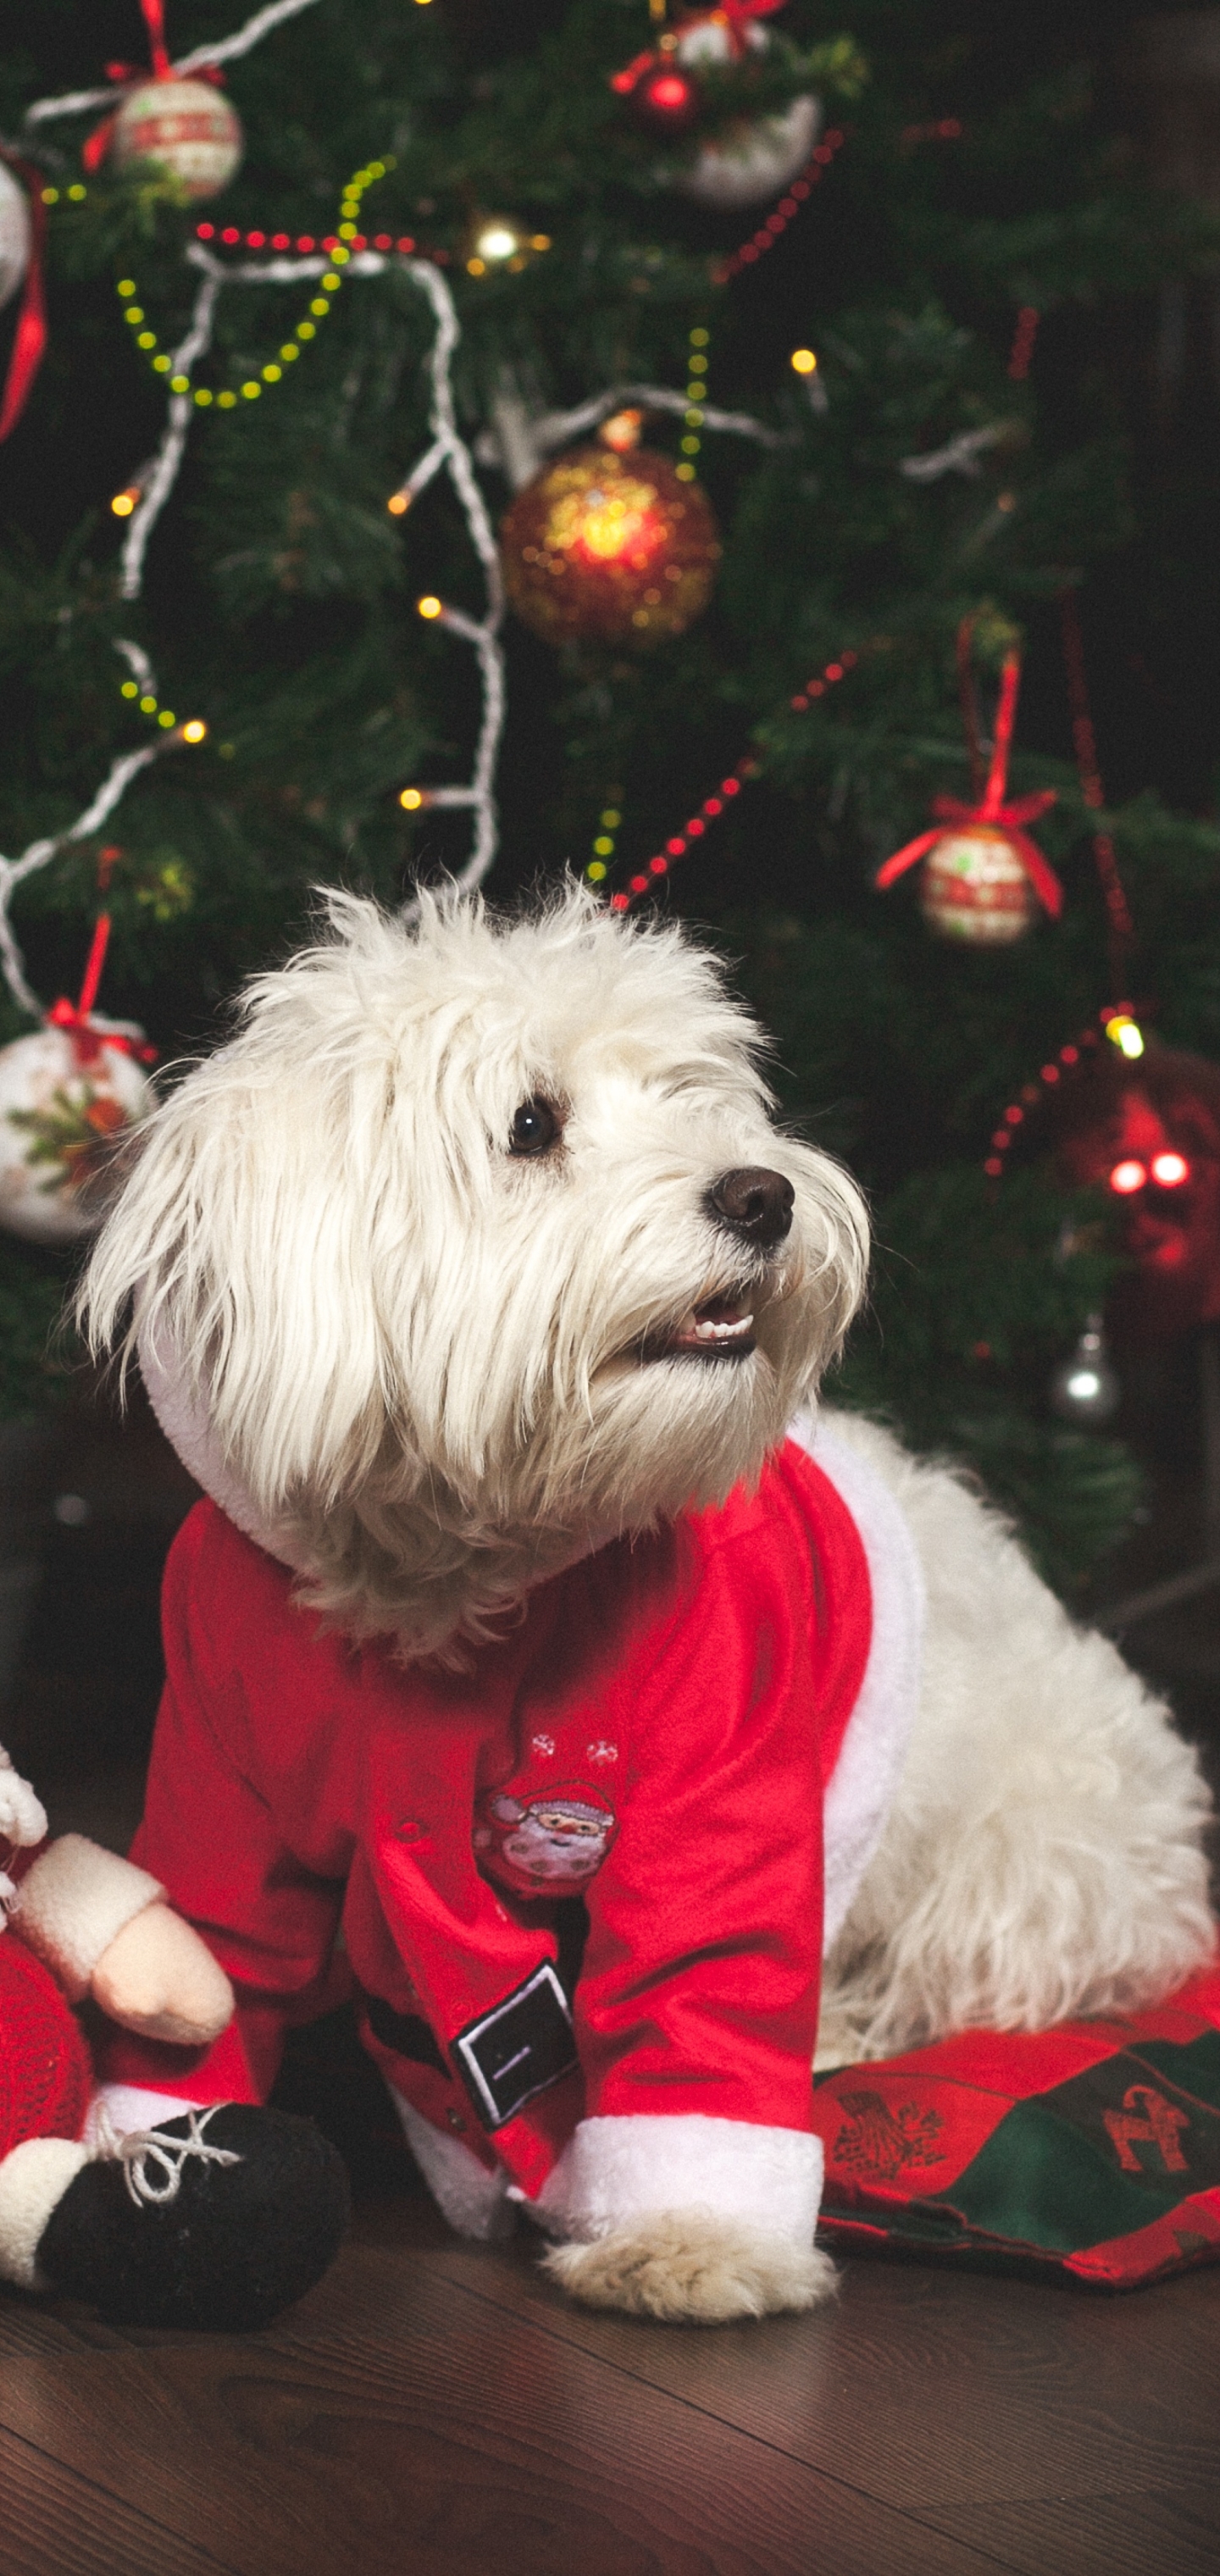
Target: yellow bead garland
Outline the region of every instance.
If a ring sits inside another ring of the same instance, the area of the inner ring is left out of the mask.
[[[711,336],[706,328],[697,325],[689,334],[687,399],[691,407],[684,414],[685,434],[679,444],[683,460],[675,469],[680,481],[693,481],[697,473],[693,459],[699,454],[707,390],[706,378],[709,363],[705,354]]]
[[[146,315],[138,299],[137,281],[128,276],[119,279],[116,290],[124,305],[124,315],[138,349],[158,376],[169,376],[169,389],[176,394],[192,393],[196,407],[232,410],[240,400],[256,401],[265,389],[283,381],[284,370],[303,354],[302,346],[316,338],[317,323],[332,310],[332,300],[344,283],[342,272],[353,256],[347,244],[357,237],[361,196],[394,166],[393,155],[370,163],[353,174],[343,191],[337,240],[327,254],[331,264],[318,281],[320,292],[311,299],[307,314],[299,321],[291,338],[281,345],[277,357],[263,365],[258,376],[246,379],[237,391],[227,388],[215,394],[206,387],[193,388],[187,372],[172,373],[173,359],[158,347],[158,334],[146,326]],[[120,494],[112,504],[117,516],[128,514],[122,506],[128,496]]]
[[[155,695],[142,687],[134,678],[121,682],[120,693],[125,700],[137,702],[139,711],[148,718],[154,718],[158,727],[167,731],[179,727],[179,721],[173,711],[161,706]],[[179,728],[184,742],[198,744],[206,738],[208,728],[203,719],[195,718],[184,722]]]

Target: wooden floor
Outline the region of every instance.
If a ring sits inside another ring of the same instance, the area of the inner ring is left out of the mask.
[[[0,2297],[0,2568],[5,2576],[410,2576],[759,2576],[824,2569],[836,2576],[960,2576],[1000,2568],[1042,2576],[1208,2576],[1220,2566],[1220,2271],[1106,2301],[1037,2285],[863,2262],[844,2265],[840,2300],[817,2317],[698,2332],[581,2315],[540,2277],[528,2246],[492,2252],[459,2246],[418,2195],[366,2199],[337,2270],[273,2331],[243,2339],[109,2331],[76,2310]]]

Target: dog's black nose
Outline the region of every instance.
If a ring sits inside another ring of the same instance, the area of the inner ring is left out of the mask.
[[[706,1205],[715,1219],[749,1244],[767,1250],[783,1241],[791,1229],[794,1192],[791,1184],[782,1174],[765,1167],[739,1167],[722,1174],[706,1193]]]

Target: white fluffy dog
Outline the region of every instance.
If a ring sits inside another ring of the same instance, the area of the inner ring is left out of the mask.
[[[252,986],[234,1039],[193,1071],[158,1111],[91,1265],[86,1302],[96,1348],[126,1329],[172,1437],[229,1516],[296,1571],[296,1597],[353,1641],[386,1640],[414,1671],[484,1669],[538,1587],[628,1534],[634,1540],[755,1484],[837,1352],[866,1283],[867,1217],[844,1171],[773,1124],[753,1027],[716,968],[673,928],[623,924],[572,890],[533,915],[498,921],[477,902],[425,897],[414,929],[347,895],[329,898],[331,935]],[[912,1463],[884,1430],[844,1415],[797,1435],[837,1483],[861,1526],[888,1660],[828,1801],[830,1927],[819,2042],[823,2061],[890,2052],[964,2026],[1029,2028],[1157,1998],[1213,1951],[1202,1844],[1209,1804],[1193,1755],[1108,1641],[1076,1630],[1000,1522],[952,1472]],[[567,2151],[567,2187],[509,2191],[569,2240],[551,2260],[579,2296],[665,2316],[716,2317],[811,2304],[830,2274],[812,2248],[812,2202],[764,2163],[718,2181],[723,2118],[703,2121],[703,2161],[678,2151],[698,2117],[636,2124],[673,2131],[642,2183],[613,2118],[586,2120]],[[491,2233],[492,2166],[405,2109],[403,2117],[443,2207],[475,2233]],[[545,1822],[552,1853],[601,1814],[587,1798]],[[911,1691],[919,1559],[929,1612],[921,1688]]]

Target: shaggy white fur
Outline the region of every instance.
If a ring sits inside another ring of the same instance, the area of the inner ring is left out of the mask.
[[[330,896],[331,935],[250,989],[236,1036],[163,1103],[93,1260],[83,1300],[95,1349],[125,1330],[178,1447],[239,1522],[300,1572],[302,1595],[356,1637],[392,1632],[402,1655],[453,1659],[537,1581],[616,1532],[642,1529],[754,1478],[833,1358],[864,1286],[867,1229],[858,1191],[836,1164],[772,1126],[753,1029],[712,965],[670,928],[621,923],[574,889],[533,917],[497,924],[478,903],[425,897],[415,931],[348,896]],[[1209,1805],[1192,1755],[1107,1641],[1075,1630],[995,1516],[950,1472],[916,1465],[878,1428],[839,1415],[826,1456],[859,1520],[873,1572],[876,1660],[829,1802],[846,1855],[831,1906],[849,1909],[829,1959],[821,2055],[879,2055],[967,2025],[1023,2028],[1153,1998],[1213,1951],[1201,1842]],[[795,2132],[678,2138],[736,2124],[682,2119],[584,2122],[552,2181],[549,2210],[576,2238],[546,2259],[585,2302],[698,2321],[811,2305],[833,2277],[811,2242],[818,2180],[790,2164]],[[734,1238],[708,1201],[717,1177],[748,1165],[784,1175],[793,1190],[792,1232],[766,1249]],[[498,2233],[506,2213],[497,2179],[437,2132],[422,2156],[443,2206],[472,2233]],[[695,1365],[672,1346],[703,1328],[742,1340],[730,1364]],[[906,1760],[901,1703],[913,1701],[921,1566],[929,1616],[923,1687]]]
[[[328,897],[334,935],[250,987],[238,1036],[197,1068],[149,1121],[139,1162],[92,1259],[85,1303],[95,1348],[109,1343],[134,1295],[129,1353],[141,1337],[209,1419],[220,1456],[283,1555],[306,1570],[309,1598],[355,1635],[397,1630],[405,1654],[445,1652],[590,1544],[723,1496],[757,1467],[836,1350],[863,1288],[868,1231],[859,1192],[835,1163],[772,1128],[753,1024],[727,996],[719,970],[667,927],[628,932],[577,890],[535,918],[496,926],[480,906],[425,898],[415,932],[350,896]],[[694,1304],[748,1289],[756,1312],[757,1350],[733,1367],[640,1368],[639,1346],[679,1326]],[[708,1221],[702,1193],[726,1169],[764,1164],[795,1190],[794,1226],[779,1259],[750,1250]],[[550,1105],[558,1130],[555,1150],[525,1161],[507,1150],[515,1112],[536,1098]]]
[[[960,2028],[1040,2029],[1075,2014],[1131,2009],[1156,1999],[1212,1955],[1217,1935],[1209,1907],[1204,1835],[1212,1805],[1194,1753],[1175,1733],[1169,1709],[1132,1674],[1109,1639],[1078,1629],[1033,1571],[1006,1524],[958,1475],[916,1462],[879,1426],[838,1413],[833,1430],[882,1475],[902,1507],[922,1561],[929,1603],[922,1694],[898,1794],[826,1970],[818,2062],[891,2054]]]

